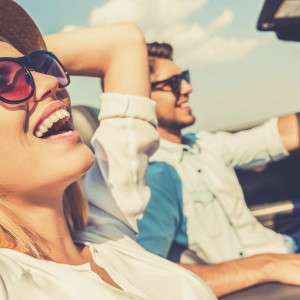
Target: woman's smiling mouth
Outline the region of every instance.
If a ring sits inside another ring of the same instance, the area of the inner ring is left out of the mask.
[[[55,134],[72,130],[72,129],[68,121],[70,117],[70,115],[68,111],[62,108],[62,109],[58,110],[53,113],[43,121],[41,125],[40,124],[36,131],[35,129],[34,135],[39,138],[45,138]]]

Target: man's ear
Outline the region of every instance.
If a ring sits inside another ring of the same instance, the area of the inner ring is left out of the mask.
[[[156,58],[154,57],[148,57],[149,72],[150,76],[150,80],[151,82],[155,80],[154,79],[153,76],[155,72],[155,68]]]

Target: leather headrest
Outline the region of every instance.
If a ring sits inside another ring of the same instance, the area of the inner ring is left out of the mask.
[[[77,105],[72,107],[72,114],[74,126],[76,130],[78,130],[82,137],[84,143],[92,150],[93,150],[92,146],[91,145],[91,139],[96,129],[98,128],[99,124],[98,116],[100,110],[97,108],[89,106],[83,105]]]

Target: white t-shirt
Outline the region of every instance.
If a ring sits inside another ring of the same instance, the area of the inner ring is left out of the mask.
[[[92,140],[97,160],[93,167],[86,177],[86,190],[91,205],[89,225],[85,231],[76,233],[74,239],[89,246],[95,263],[105,269],[111,277],[123,290],[117,289],[104,281],[90,269],[89,264],[75,266],[57,263],[45,260],[39,260],[22,253],[8,249],[0,249],[0,300],[20,300],[36,299],[40,300],[93,299],[185,299],[189,300],[198,299],[208,300],[216,299],[206,283],[190,272],[164,259],[147,252],[134,241],[136,230],[136,222],[143,210],[149,198],[149,190],[145,184],[145,174],[148,156],[156,149],[158,137],[153,125],[156,124],[154,103],[143,97],[119,95],[115,94],[104,94],[102,98],[102,104],[100,117],[101,123]]]

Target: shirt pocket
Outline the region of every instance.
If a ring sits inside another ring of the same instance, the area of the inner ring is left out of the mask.
[[[222,222],[219,222],[219,217],[223,216],[224,218],[224,214],[221,209],[220,205],[215,196],[215,195],[208,191],[198,191],[190,193],[189,213],[188,220],[189,226],[193,226],[193,230],[197,230],[197,235],[205,235],[212,238],[216,238],[222,235]]]

